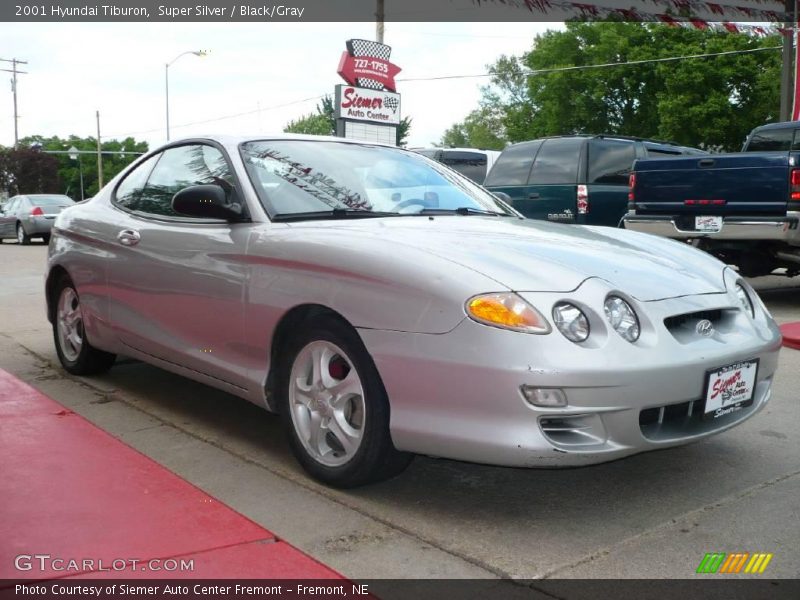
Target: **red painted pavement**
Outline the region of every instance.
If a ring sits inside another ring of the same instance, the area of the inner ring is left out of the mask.
[[[14,556],[46,554],[53,558],[101,561],[106,568],[115,560],[140,560],[138,571],[92,572],[91,577],[157,578],[162,577],[223,578],[286,578],[323,579],[343,577],[276,537],[270,532],[42,394],[0,368],[0,579],[74,577],[81,572],[38,567],[22,572],[15,569]],[[148,560],[169,558],[195,559],[193,572],[141,570]]]
[[[779,327],[783,336],[783,345],[791,348],[800,349],[800,322],[795,322],[782,325]]]

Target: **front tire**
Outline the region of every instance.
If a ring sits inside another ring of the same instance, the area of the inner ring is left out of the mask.
[[[90,375],[102,373],[110,369],[116,359],[116,355],[94,348],[87,339],[84,326],[83,314],[79,296],[72,282],[67,275],[63,275],[55,287],[53,299],[56,303],[56,308],[52,325],[55,345],[58,357],[64,369],[74,375]]]
[[[17,240],[20,245],[29,245],[31,241],[31,237],[25,231],[21,223],[17,223]]]
[[[354,329],[339,319],[326,316],[312,319],[303,326],[289,343],[282,361],[278,365],[277,389],[283,422],[293,453],[307,472],[321,482],[338,488],[350,488],[387,479],[396,475],[406,468],[413,456],[395,450],[389,432],[389,402],[377,369]]]

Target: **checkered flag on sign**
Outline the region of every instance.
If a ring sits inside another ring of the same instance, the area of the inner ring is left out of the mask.
[[[391,47],[387,45],[369,40],[359,39],[351,39],[346,42],[347,49],[350,55],[354,57],[372,57],[379,58],[388,62],[391,54]],[[357,84],[362,87],[378,90],[383,90],[384,86],[382,82],[367,78],[357,78]]]
[[[392,113],[396,113],[399,106],[399,100],[395,97],[387,94],[383,101],[386,107],[390,108],[392,111]]]

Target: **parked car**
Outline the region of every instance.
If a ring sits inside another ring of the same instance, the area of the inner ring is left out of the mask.
[[[40,238],[46,243],[50,242],[51,228],[57,214],[65,208],[74,204],[73,200],[66,195],[44,194],[29,194],[15,196],[9,199],[0,209],[0,243],[4,239],[16,239],[20,244],[25,245],[29,244],[32,238]]]
[[[482,184],[500,154],[498,151],[469,148],[433,148],[429,149],[415,149],[416,152],[442,163],[459,172],[478,184]]]
[[[656,156],[667,158],[691,154],[704,154],[703,151],[666,142],[617,136],[593,135],[576,135],[545,138],[511,145],[505,149],[486,178],[484,185],[490,191],[506,195],[514,208],[529,218],[569,223],[612,226],[616,228],[627,211],[628,191],[628,177],[635,159]]]
[[[409,150],[339,139],[287,135],[253,139],[220,137],[173,142],[137,160],[90,200],[65,210],[57,217],[49,250],[46,298],[57,354],[67,372],[84,376],[111,368],[117,354],[127,355],[235,394],[281,415],[295,455],[311,475],[333,486],[354,486],[394,475],[405,467],[414,453],[499,465],[541,467],[586,465],[694,441],[737,425],[757,413],[769,401],[781,340],[778,328],[753,289],[730,268],[688,245],[614,228],[569,226],[525,219],[482,187]]]
[[[743,275],[754,277],[767,274],[783,266],[789,276],[800,274],[800,132],[800,122],[768,124],[754,129],[748,137],[741,153],[720,154],[671,160],[637,160],[631,177],[629,211],[622,222],[625,228],[692,242],[727,263],[737,265]]]

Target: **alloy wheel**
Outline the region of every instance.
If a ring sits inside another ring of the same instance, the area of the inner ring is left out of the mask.
[[[313,459],[323,465],[333,467],[340,466],[350,461],[359,450],[364,436],[365,410],[364,389],[356,368],[342,349],[329,341],[317,340],[306,345],[298,354],[292,366],[289,382],[289,406],[293,426],[302,445]]]
[[[62,291],[59,299],[56,318],[57,322],[58,339],[61,350],[67,360],[76,361],[82,349],[84,341],[84,334],[82,314],[79,299],[74,289],[66,286]]]

